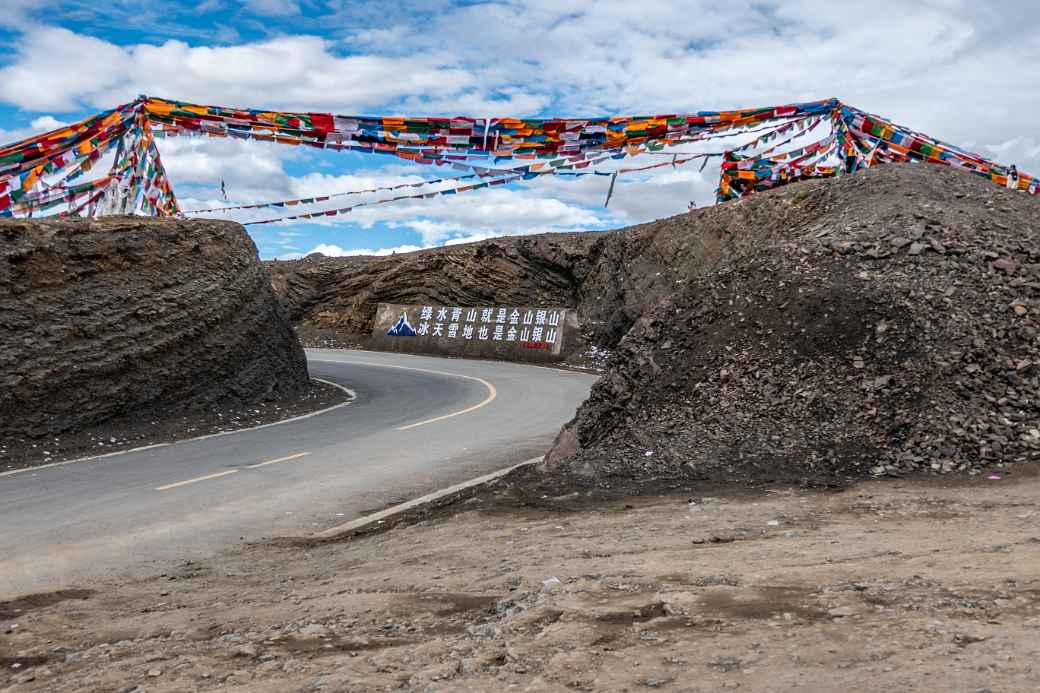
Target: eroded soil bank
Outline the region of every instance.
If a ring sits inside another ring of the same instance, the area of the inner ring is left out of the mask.
[[[276,420],[342,400],[345,393],[310,381],[303,350],[258,258],[256,247],[240,224],[224,221],[113,217],[101,219],[6,220],[0,223],[0,471],[160,442]]]
[[[575,512],[543,510],[472,511],[374,536],[318,546],[254,546],[126,585],[83,585],[75,590],[0,604],[0,686],[12,691],[544,691],[835,691],[1024,691],[1036,688],[1040,650],[1040,479],[1025,466],[970,479],[866,482],[840,492],[791,488],[719,489],[690,497],[648,497]]]
[[[545,467],[547,492],[681,478],[693,481],[741,480],[840,483],[867,476],[977,470],[993,463],[1040,462],[1040,229],[1037,198],[996,187],[976,177],[932,166],[876,167],[851,176],[796,185],[706,210],[690,233],[701,237],[716,223],[730,232],[713,259],[642,316],[622,339],[590,397],[558,439]]]

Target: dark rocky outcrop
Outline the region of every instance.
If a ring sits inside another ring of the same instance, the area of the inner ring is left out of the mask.
[[[727,229],[715,260],[687,276],[682,286],[639,318],[612,356],[607,373],[558,439],[540,473],[557,489],[568,484],[602,488],[674,480],[765,480],[831,483],[867,475],[976,469],[989,464],[1040,459],[1040,210],[1037,199],[949,169],[924,165],[875,168],[851,177],[806,183],[703,211],[687,231],[693,237],[717,238],[716,228]]]
[[[219,221],[112,218],[104,219],[0,221],[0,436],[36,436],[80,429],[116,417],[139,417],[301,395],[309,388],[305,358],[292,328],[271,290],[269,277],[258,261],[255,246],[239,224]]]

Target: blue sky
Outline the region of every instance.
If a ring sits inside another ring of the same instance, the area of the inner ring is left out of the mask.
[[[1033,172],[1040,172],[1040,137],[1036,115],[1040,92],[1040,4],[1029,0],[981,3],[958,0],[888,1],[851,4],[819,0],[625,1],[367,2],[363,0],[107,0],[5,0],[0,25],[0,137],[6,142],[129,100],[141,93],[218,105],[373,114],[516,116],[674,112],[776,104],[836,96],[856,106]],[[318,249],[330,254],[402,250],[509,234],[613,228],[682,212],[690,200],[709,204],[717,171],[710,166],[704,171],[678,169],[621,177],[608,210],[603,208],[607,179],[543,180],[456,196],[371,208],[319,224],[250,227],[263,258],[292,257]],[[443,170],[408,165],[396,159],[309,150],[262,143],[183,139],[162,141],[159,146],[184,209],[221,205],[218,190],[223,180],[233,201],[242,203],[349,191],[446,175]],[[255,212],[215,215],[245,221],[269,216]]]

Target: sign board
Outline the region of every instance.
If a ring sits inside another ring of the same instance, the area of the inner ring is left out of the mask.
[[[379,348],[395,351],[461,356],[505,358],[519,360],[552,361],[562,359],[568,341],[574,344],[577,324],[572,310],[547,306],[464,306],[387,304],[379,303],[371,337]]]

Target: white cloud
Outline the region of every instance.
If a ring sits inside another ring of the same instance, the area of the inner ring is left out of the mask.
[[[0,99],[28,110],[72,110],[83,104],[96,108],[108,108],[146,93],[205,103],[307,110],[361,111],[420,93],[435,99],[473,87],[473,78],[467,71],[444,65],[435,52],[403,58],[372,55],[335,55],[330,41],[316,36],[287,36],[266,41],[230,46],[192,46],[172,39],[159,45],[139,44],[124,47],[59,28],[29,28],[17,45],[15,62],[0,71]]]
[[[352,249],[348,250],[334,244],[327,244],[323,243],[316,246],[305,254],[318,253],[332,257],[365,256],[385,256],[400,253],[414,252],[429,246],[403,245],[391,248],[369,249]]]
[[[31,121],[30,125],[31,129],[42,132],[58,129],[68,124],[67,122],[59,120],[49,115],[44,115]]]
[[[426,2],[389,4],[352,1],[238,0],[224,3],[233,12],[267,16],[264,29],[292,32],[298,25],[327,36],[290,34],[244,44],[228,33],[227,45],[173,41],[124,45],[63,29],[20,20],[20,37],[6,67],[0,68],[0,101],[35,112],[110,107],[145,92],[203,103],[341,112],[496,115],[647,113],[764,105],[837,96],[851,104],[1040,174],[1040,143],[1034,123],[1040,102],[1040,6],[1032,0],[1005,0],[998,11],[971,0],[878,0],[865,9],[825,0],[681,0],[635,3],[625,0],[502,0],[454,5]],[[603,209],[607,178],[538,178],[511,189],[500,188],[409,203],[361,208],[348,215],[320,220],[322,226],[368,230],[380,225],[413,231],[425,246],[494,235],[595,228],[634,223],[686,210],[687,202],[710,203],[718,175],[716,159],[701,173],[698,164],[620,177],[608,209]],[[416,168],[397,162],[371,173],[289,175],[287,162],[309,156],[294,149],[224,140],[167,140],[159,146],[184,205],[218,206],[221,179],[235,200],[275,200],[418,180]],[[9,0],[11,16],[28,17],[35,3]],[[272,209],[232,215],[244,221],[271,217]],[[35,119],[34,127],[59,123],[53,114]],[[337,199],[335,207],[380,196]],[[215,9],[219,0],[200,0],[198,8]],[[330,160],[314,158],[315,171]]]
[[[242,3],[247,9],[257,14],[267,16],[291,16],[300,14],[300,8],[298,3],[293,0],[245,0]]]
[[[0,129],[0,143],[10,143],[59,128],[67,124],[49,115],[45,115],[36,118],[31,121],[28,127],[8,130]]]
[[[209,192],[205,199],[181,194],[180,201],[183,209],[203,209],[226,206],[241,200],[270,201],[335,194],[419,182],[425,179],[414,172],[437,175],[441,172],[411,166],[411,175],[396,162],[386,168],[336,175],[315,172],[300,176],[289,176],[276,158],[265,159],[277,146],[230,140],[179,140],[175,138],[159,142],[163,157],[175,188]],[[426,246],[437,245],[451,239],[475,234],[506,235],[601,228],[615,220],[611,211],[600,213],[586,209],[582,199],[565,200],[553,195],[550,187],[514,190],[497,188],[432,198],[358,207],[348,214],[313,219],[306,222],[330,228],[348,226],[368,231],[381,224],[393,229],[414,231]],[[400,194],[431,192],[451,186],[443,185],[335,197],[325,203],[303,207],[258,209],[208,213],[209,217],[234,219],[243,223],[374,202]],[[223,179],[232,199],[229,203],[213,196]],[[209,151],[207,144],[228,147],[222,155]]]
[[[490,189],[477,191],[461,195],[441,196],[431,199],[377,207],[364,207],[351,213],[346,220],[368,229],[380,221],[394,228],[407,228],[418,233],[426,245],[440,244],[452,238],[480,233],[486,236],[517,235],[550,231],[568,231],[602,227],[607,220],[580,206],[525,190]]]
[[[28,110],[74,110],[82,94],[105,93],[125,85],[127,55],[122,49],[106,41],[60,28],[30,28],[17,44],[18,61],[0,70],[0,92],[2,100]],[[108,108],[128,99],[103,104]],[[88,61],[82,56],[91,56]]]
[[[213,194],[219,193],[220,182],[224,180],[229,195],[241,200],[253,201],[289,198],[293,192],[283,165],[285,161],[299,155],[294,148],[273,146],[265,143],[227,139],[203,139],[183,137],[160,139],[158,145],[164,166],[177,191],[185,186],[204,186]],[[212,199],[206,206],[220,206],[229,204],[219,199]]]
[[[40,4],[38,0],[5,0],[2,13],[0,11],[0,26],[15,28],[23,27],[30,22],[30,15],[33,10],[39,9]]]
[[[194,8],[194,13],[203,14],[223,9],[224,5],[223,0],[201,0]]]
[[[0,72],[0,99],[23,108],[61,110],[79,106],[108,107],[144,92],[209,103],[340,111],[523,115],[550,110],[562,114],[673,111],[755,105],[838,96],[855,105],[951,141],[1003,142],[1032,129],[1040,95],[1040,7],[1031,0],[1006,0],[996,12],[968,0],[878,0],[867,10],[822,0],[679,0],[633,4],[627,0],[501,0],[452,6],[409,2],[399,7],[345,2],[310,3],[306,26],[334,32],[345,26],[353,32],[343,41],[309,35],[285,35],[265,41],[227,45],[190,45],[180,41],[122,46],[62,29],[26,23],[12,63]],[[291,14],[301,9],[294,0],[247,0],[243,6],[253,14]],[[1029,147],[1007,155],[1036,159]],[[26,0],[13,0],[13,11],[32,8]],[[865,21],[865,17],[898,17],[898,21]],[[335,14],[321,17],[322,7]]]

